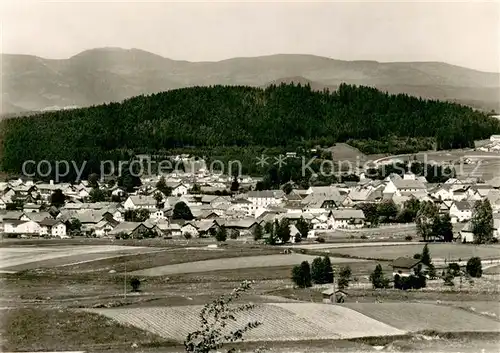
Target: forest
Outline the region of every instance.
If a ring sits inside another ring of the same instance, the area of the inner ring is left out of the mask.
[[[487,138],[492,134],[500,132],[500,122],[468,107],[452,103],[420,99],[403,94],[390,95],[373,88],[343,84],[335,91],[314,92],[308,85],[281,84],[262,88],[239,86],[220,86],[184,88],[150,95],[133,97],[122,102],[77,109],[48,112],[0,121],[0,165],[2,170],[19,173],[25,160],[35,160],[87,162],[84,176],[97,171],[101,160],[127,160],[136,153],[167,154],[172,150],[187,149],[196,155],[198,151],[248,151],[248,160],[265,149],[291,151],[319,146],[330,146],[337,142],[347,142],[367,153],[407,153],[430,148],[445,149],[471,147],[475,140]]]

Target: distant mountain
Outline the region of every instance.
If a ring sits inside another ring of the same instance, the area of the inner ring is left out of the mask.
[[[381,63],[374,61],[344,61],[310,55],[282,54],[249,58],[236,58],[215,62],[192,62],[171,60],[155,54],[138,49],[101,48],[84,51],[68,59],[56,60],[27,55],[1,54],[3,87],[2,98],[2,112],[7,113],[48,109],[56,107],[89,106],[105,102],[118,101],[137,95],[154,93],[177,88],[220,84],[225,85],[245,85],[262,87],[271,83],[288,82],[295,80],[309,83],[313,89],[321,90],[323,86],[332,90],[343,82],[360,85],[373,86],[391,93],[406,93],[427,98],[444,99],[470,105],[483,110],[500,110],[500,74],[483,72],[438,62]]]

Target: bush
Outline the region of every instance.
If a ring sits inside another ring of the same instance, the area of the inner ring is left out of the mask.
[[[453,276],[455,276],[455,277],[460,275],[460,267],[458,263],[451,263],[448,265],[448,269]]]
[[[133,292],[138,292],[141,283],[139,279],[135,277],[133,278],[131,278],[130,283]]]
[[[188,232],[184,233],[183,234],[184,238],[187,240],[191,239],[192,238],[192,234]]]
[[[413,237],[411,235],[407,235],[405,238],[406,241],[412,241]]]
[[[413,258],[416,259],[421,259],[422,257],[423,256],[419,253],[417,253],[413,255]]]
[[[240,235],[238,230],[233,229],[232,231],[231,229],[230,235],[230,239],[234,239],[233,240],[238,238],[239,236]]]
[[[226,227],[222,227],[216,232],[215,237],[215,239],[219,242],[223,242],[227,240],[227,232],[225,228]]]
[[[319,243],[325,243],[325,239],[323,237],[319,237],[315,240]]]
[[[474,257],[470,259],[469,259],[466,265],[466,270],[468,274],[472,277],[476,278],[480,278],[482,275],[482,268],[481,259],[478,257]]]
[[[361,235],[360,238],[361,239],[367,239],[369,238],[365,235]]]

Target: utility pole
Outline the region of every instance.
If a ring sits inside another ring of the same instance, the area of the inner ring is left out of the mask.
[[[126,282],[127,274],[126,261],[125,263],[125,268],[124,283],[124,299],[126,299],[126,291],[127,287]]]

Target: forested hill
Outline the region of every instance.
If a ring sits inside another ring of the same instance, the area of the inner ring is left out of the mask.
[[[134,97],[123,102],[72,110],[49,112],[17,119],[2,120],[1,135],[2,169],[10,171],[19,171],[25,160],[52,160],[97,161],[110,158],[120,158],[122,151],[131,149],[138,153],[146,151],[150,152],[188,146],[204,147],[227,146],[285,146],[290,147],[316,144],[329,145],[354,139],[386,140],[391,137],[437,138],[438,146],[444,148],[472,146],[474,140],[486,138],[492,134],[500,132],[500,122],[467,107],[444,102],[422,100],[404,95],[388,95],[373,88],[352,86],[343,84],[334,92],[317,92],[306,86],[283,84],[279,86],[272,85],[266,88],[224,86],[184,88],[151,95]]]

